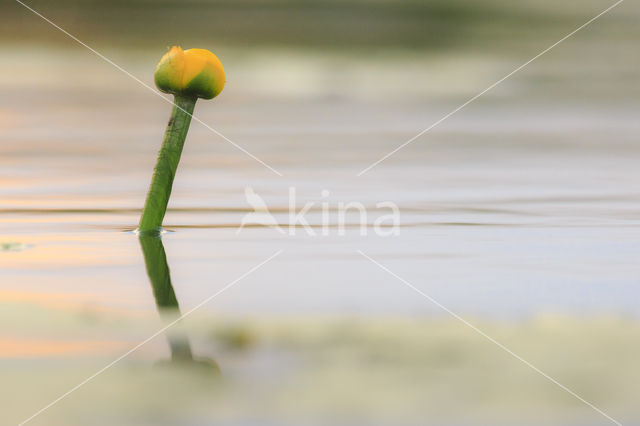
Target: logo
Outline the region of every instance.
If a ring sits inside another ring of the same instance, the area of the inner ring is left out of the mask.
[[[264,199],[251,187],[245,187],[245,199],[253,211],[245,214],[235,234],[239,234],[245,227],[265,227],[272,228],[284,235],[294,236],[302,229],[308,236],[328,236],[334,234],[340,236],[346,235],[346,229],[359,229],[360,236],[367,236],[372,230],[375,235],[386,237],[399,235],[400,229],[400,210],[395,203],[388,201],[377,202],[374,208],[367,209],[363,203],[355,201],[331,203],[328,198],[331,193],[327,190],[321,191],[321,201],[308,201],[299,209],[296,202],[296,187],[289,187],[288,198],[288,215],[280,221],[271,213]],[[315,222],[308,220],[308,215],[312,215],[316,218]]]

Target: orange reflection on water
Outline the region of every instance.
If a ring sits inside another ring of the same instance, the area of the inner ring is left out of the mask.
[[[116,298],[108,299],[103,296],[79,293],[72,293],[28,292],[9,290],[0,290],[0,302],[29,303],[40,305],[49,308],[60,309],[84,307],[91,302],[91,309],[95,311],[108,311],[129,312],[127,311],[105,307],[97,304],[101,302],[119,301]]]
[[[27,269],[31,271],[42,268],[53,268],[107,265],[127,265],[139,258],[138,248],[135,239],[130,238],[128,242],[125,236],[119,232],[112,233],[70,234],[66,235],[56,234],[24,235],[18,234],[2,238],[0,242],[13,243],[20,243],[29,248],[15,252],[5,252],[0,258],[0,269]],[[121,245],[112,244],[115,242]]]
[[[63,341],[16,338],[0,338],[0,358],[29,358],[55,356],[60,356],[96,353],[109,349],[113,349],[121,346],[123,342],[109,341]]]

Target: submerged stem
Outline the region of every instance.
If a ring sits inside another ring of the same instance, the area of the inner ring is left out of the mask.
[[[139,225],[139,232],[145,234],[158,234],[161,230],[162,224],[171,192],[173,182],[191,120],[197,98],[179,95],[175,95],[174,104],[161,147],[159,153]]]

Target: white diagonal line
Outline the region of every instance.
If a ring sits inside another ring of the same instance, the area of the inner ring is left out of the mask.
[[[532,369],[536,372],[550,381],[599,413],[617,425],[622,426],[622,424],[577,394],[573,391],[550,376],[531,363],[502,344],[445,306],[429,295],[413,285],[377,261],[360,250],[357,250],[358,253],[403,283],[407,286],[445,311],[488,340]]]
[[[234,285],[238,282],[270,261],[283,252],[283,250],[279,250],[262,262],[256,265],[212,295],[207,298],[185,313],[181,315],[176,319],[160,329],[144,340],[118,357],[102,368],[64,393],[29,417],[17,425],[21,426],[27,423],[75,391],[95,378],[120,361],[183,319]]]
[[[578,32],[583,29],[608,12],[623,2],[625,0],[619,0],[556,42],[497,81],[447,114],[443,117],[387,154],[358,173],[357,176],[361,176],[379,164],[435,127],[456,113],[461,110],[492,89],[524,68]]]
[[[77,42],[131,78],[160,97],[167,102],[173,105],[173,102],[165,97],[158,91],[141,80],[137,77],[79,39],[64,29],[59,26],[49,19],[20,0],[15,0],[20,4]],[[284,175],[227,137],[223,134],[200,119],[177,105],[175,106],[192,117],[196,121],[203,125],[208,129],[228,142],[236,148],[252,158],[279,176],[283,176]]]

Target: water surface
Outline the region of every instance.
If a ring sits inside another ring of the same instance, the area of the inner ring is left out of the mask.
[[[168,233],[141,246],[135,229],[170,105],[80,48],[3,47],[0,117],[0,300],[3,329],[0,335],[1,400],[7,422],[16,424],[174,319],[178,309],[185,313],[281,249],[281,254],[204,305],[176,332],[160,335],[82,389],[33,420],[32,424],[239,424],[424,424],[425,417],[435,424],[605,424],[606,419],[495,346],[359,254],[360,249],[456,313],[462,315],[624,424],[640,422],[634,406],[638,396],[638,269],[640,186],[637,104],[623,77],[638,61],[613,48],[604,53],[619,65],[607,67],[601,60],[587,59],[594,84],[577,84],[579,66],[565,55],[588,54],[590,45],[577,42],[497,89],[359,178],[357,173],[519,64],[469,53],[351,57],[343,53],[303,53],[298,50],[249,51],[223,58],[230,80],[221,98],[197,103],[196,115],[282,173],[281,178],[195,122],[190,130],[165,223]],[[379,201],[395,201],[402,212],[398,237],[362,236],[354,215],[344,236],[333,226],[327,235],[310,236],[300,227],[292,237],[262,226],[235,231],[250,208],[243,194],[248,185],[263,197],[281,225],[288,222],[289,187],[295,187],[299,205],[315,202],[308,219],[320,235],[321,204],[356,201],[372,210]],[[157,54],[113,49],[106,52],[148,84]]]

